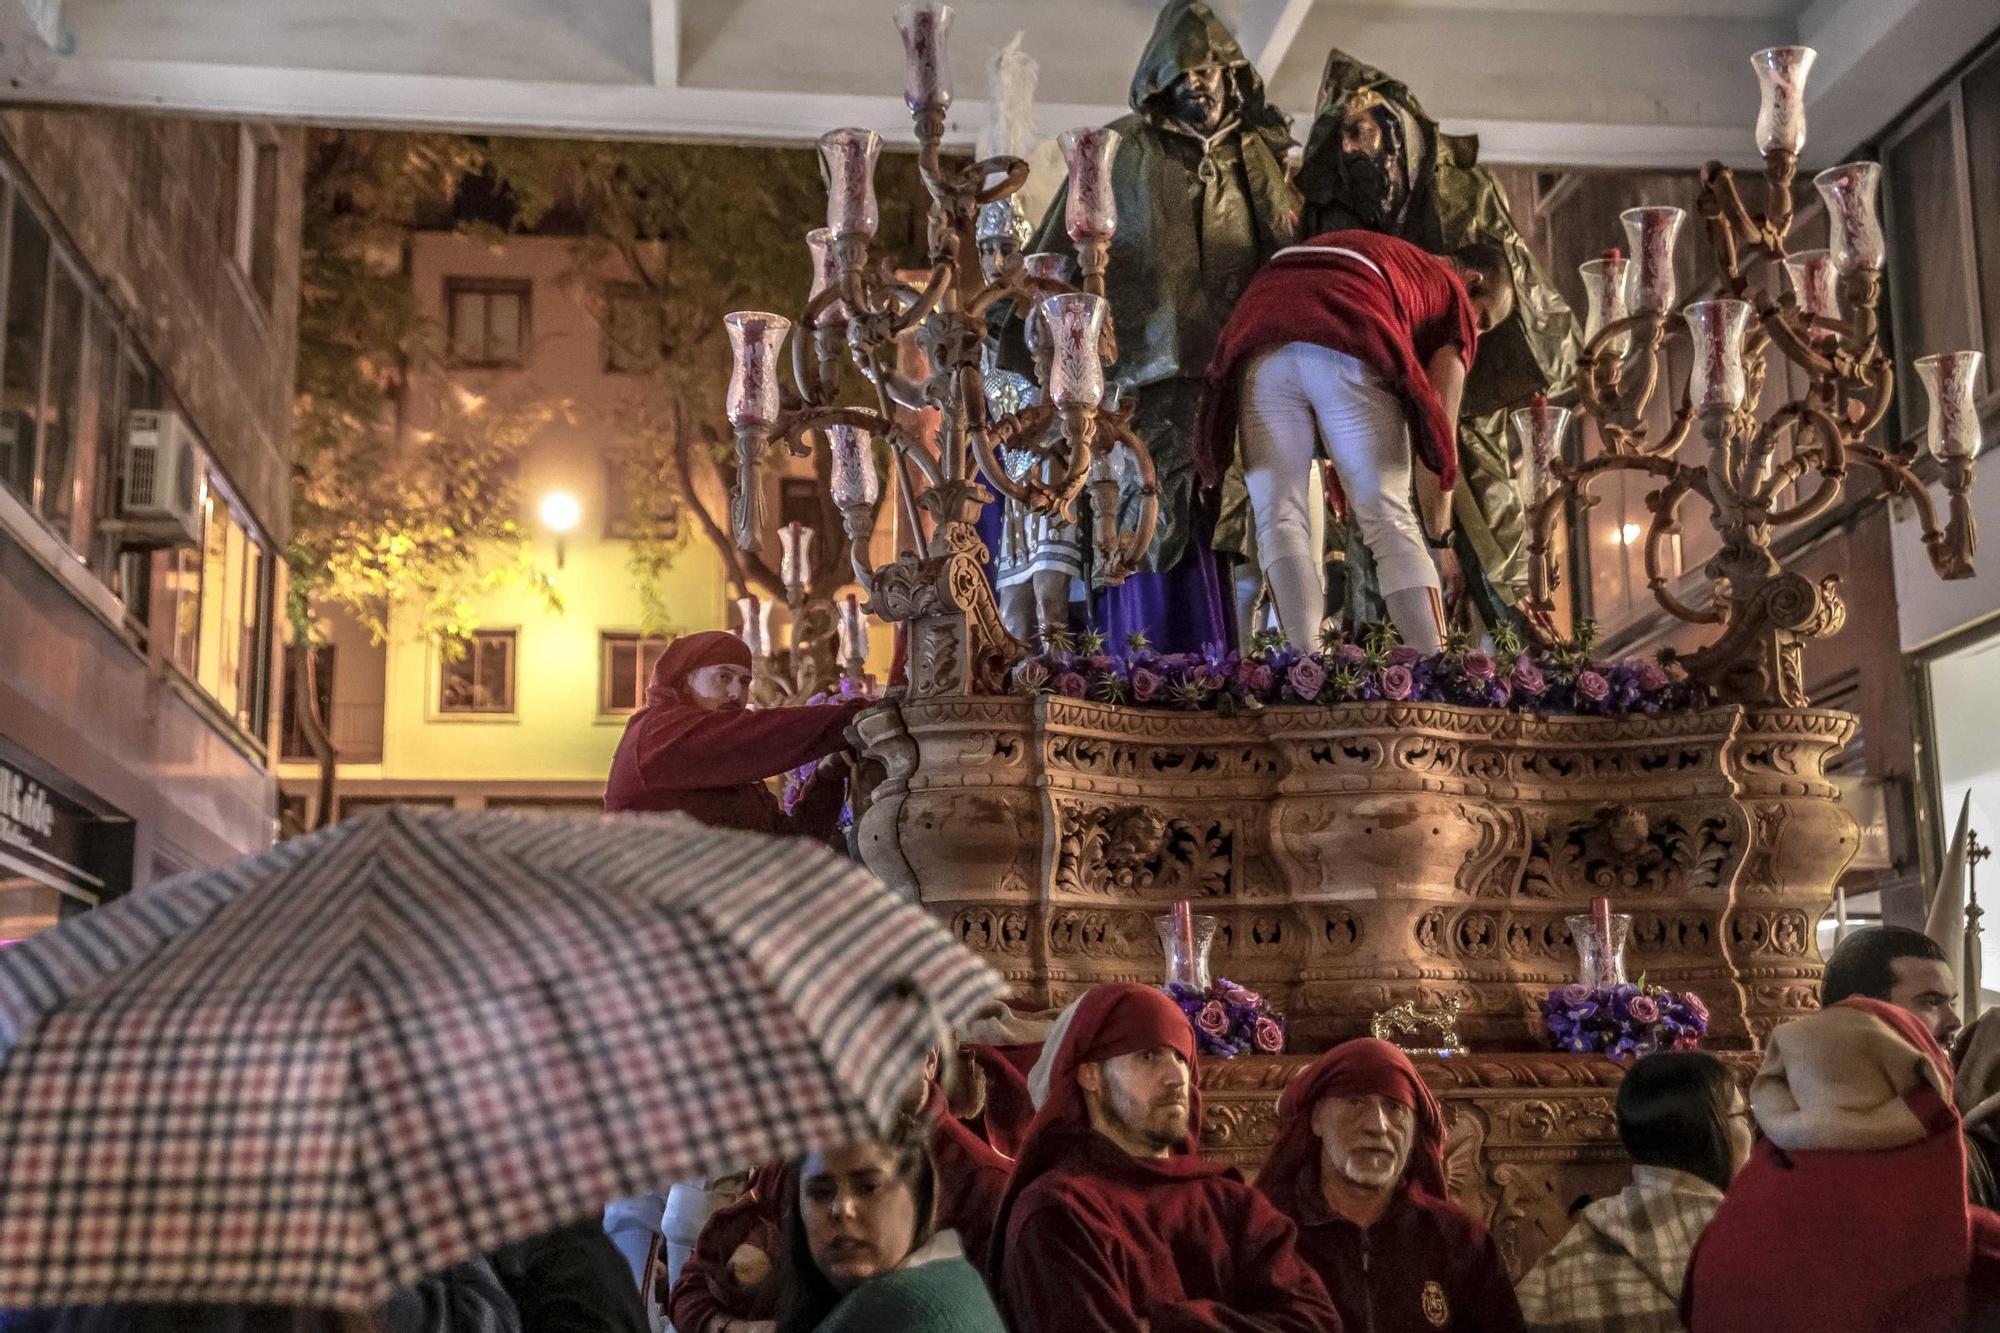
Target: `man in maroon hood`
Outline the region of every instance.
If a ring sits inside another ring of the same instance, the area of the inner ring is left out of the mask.
[[[752,710],[744,708],[753,665],[748,647],[734,634],[711,630],[674,639],[659,659],[649,685],[646,705],[631,718],[615,755],[605,797],[606,812],[683,812],[708,825],[772,834],[830,838],[842,801],[841,782],[823,768],[792,815],[786,817],[764,780],[843,751],[845,727],[870,701]]]
[[[1485,1226],[1445,1198],[1442,1119],[1437,1101],[1403,1051],[1385,1041],[1358,1038],[1335,1046],[1289,1084],[1280,1099],[1278,1138],[1256,1185],[1299,1229],[1299,1251],[1331,1291],[1346,1328],[1374,1333],[1521,1333],[1524,1322],[1501,1256]]]
[[[1120,983],[1094,989],[1077,1002],[1048,1038],[1046,1094],[1023,1144],[994,1225],[994,1250],[986,1272],[1014,1333],[1338,1333],[1342,1323],[1323,1286],[1295,1249],[1296,1230],[1232,1171],[1204,1163],[1198,1155],[1199,1095],[1193,1029],[1177,1004],[1153,987]]]

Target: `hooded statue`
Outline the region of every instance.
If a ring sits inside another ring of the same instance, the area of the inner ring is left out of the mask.
[[[1303,196],[1301,236],[1354,227],[1384,232],[1444,255],[1479,240],[1500,246],[1510,261],[1516,296],[1513,315],[1480,339],[1477,359],[1468,376],[1460,415],[1460,477],[1453,504],[1457,550],[1467,574],[1468,590],[1489,626],[1509,617],[1525,592],[1527,569],[1523,513],[1513,476],[1505,414],[1540,393],[1570,383],[1580,352],[1579,330],[1565,302],[1518,232],[1503,190],[1489,170],[1477,165],[1477,137],[1443,134],[1404,84],[1337,49],[1330,51],[1298,179]],[[1346,545],[1348,622],[1380,622],[1384,616],[1366,546],[1351,532]]]
[[[1119,224],[1109,252],[1106,286],[1119,354],[1107,378],[1135,409],[1134,426],[1152,452],[1159,483],[1159,522],[1140,574],[1094,597],[1097,624],[1116,645],[1131,630],[1144,629],[1163,646],[1191,649],[1224,637],[1219,584],[1208,539],[1212,523],[1195,476],[1191,439],[1206,365],[1235,302],[1263,261],[1295,237],[1298,200],[1283,165],[1290,140],[1284,116],[1266,102],[1263,82],[1228,29],[1201,0],[1170,0],[1161,13],[1129,89],[1132,113],[1111,124],[1121,137],[1111,168]],[[1056,196],[1030,245],[1031,251],[1075,254],[1064,225],[1067,186]],[[1140,500],[1133,477],[1120,490],[1121,526],[1136,526]],[[1212,66],[1222,72],[1218,87],[1199,87],[1189,74]]]

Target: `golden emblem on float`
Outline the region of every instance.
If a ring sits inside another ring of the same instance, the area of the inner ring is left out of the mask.
[[[1444,1328],[1449,1318],[1449,1309],[1447,1300],[1441,1285],[1435,1280],[1427,1280],[1421,1292],[1421,1309],[1424,1316],[1433,1327]]]

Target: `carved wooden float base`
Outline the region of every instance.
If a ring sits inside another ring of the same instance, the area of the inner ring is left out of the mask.
[[[1857,829],[1823,770],[1855,728],[1851,715],[1827,710],[1727,706],[1679,715],[1551,718],[1433,704],[1286,706],[1230,716],[1140,709],[1061,698],[981,695],[917,698],[871,711],[857,723],[869,756],[887,771],[856,831],[863,857],[877,874],[937,911],[961,940],[1002,970],[1028,1004],[1055,1006],[1106,980],[1160,981],[1163,961],[1152,919],[1181,897],[1220,918],[1213,970],[1268,994],[1290,1020],[1293,1049],[1311,1051],[1365,1031],[1373,1014],[1405,1000],[1429,1009],[1458,998],[1464,1042],[1476,1051],[1527,1051],[1539,1047],[1537,998],[1576,975],[1566,918],[1603,893],[1634,916],[1630,973],[1701,995],[1713,1013],[1710,1047],[1751,1050],[1776,1023],[1814,1007],[1821,966],[1814,929],[1857,845]]]
[[[1523,1053],[1449,1058],[1413,1057],[1442,1104],[1447,1124],[1447,1179],[1452,1199],[1488,1224],[1517,1280],[1568,1230],[1571,1205],[1582,1196],[1603,1197],[1629,1184],[1629,1163],[1616,1137],[1615,1098],[1625,1067],[1602,1057]],[[1286,1082],[1311,1062],[1311,1056],[1289,1055],[1209,1061],[1202,1068],[1204,1151],[1254,1177],[1274,1139],[1277,1098]],[[1725,1057],[1746,1081],[1756,1060],[1743,1054]]]

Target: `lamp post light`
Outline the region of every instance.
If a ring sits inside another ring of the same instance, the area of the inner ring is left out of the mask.
[[[561,489],[544,494],[538,505],[538,516],[542,524],[556,535],[556,562],[558,570],[564,567],[566,556],[566,537],[579,526],[582,515],[580,500],[572,493]]]

